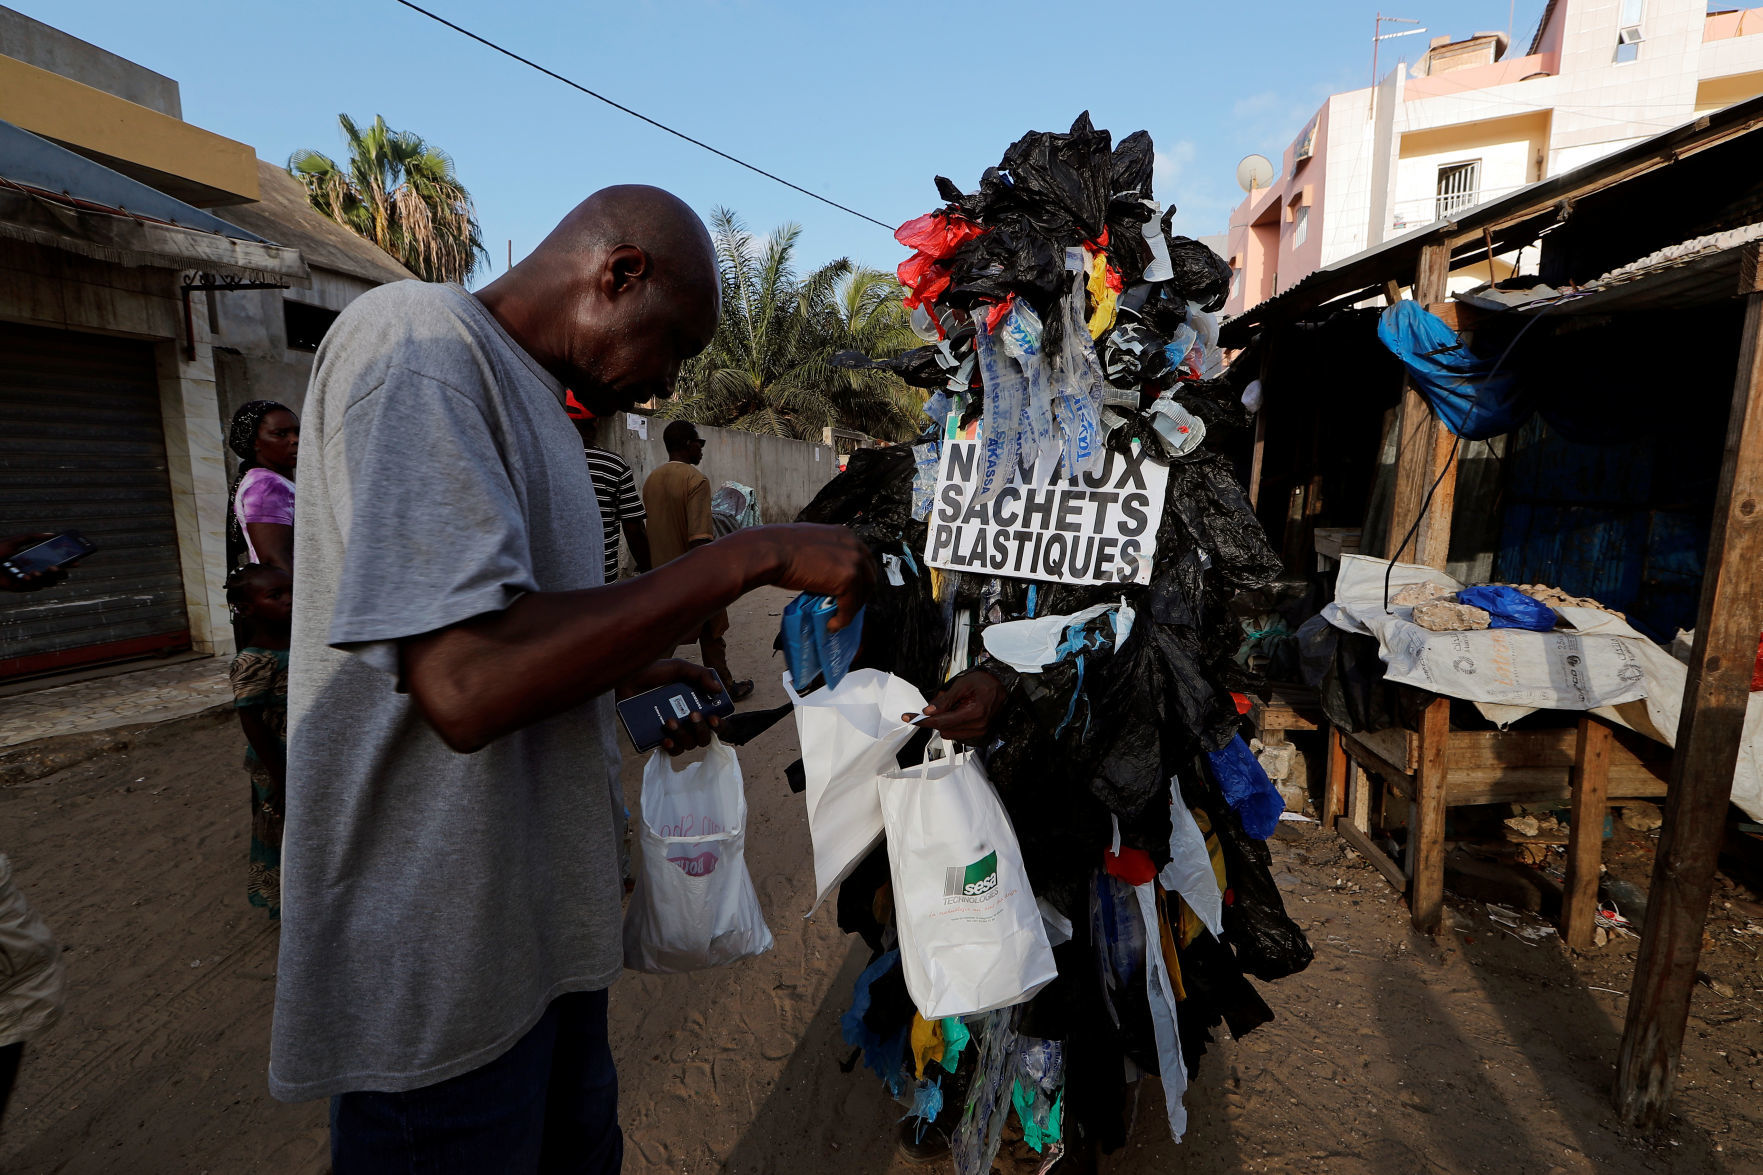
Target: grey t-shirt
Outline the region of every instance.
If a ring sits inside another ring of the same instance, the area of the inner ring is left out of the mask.
[[[621,968],[621,887],[611,791],[618,763],[609,697],[505,736],[471,756],[448,750],[398,683],[397,641],[505,608],[525,592],[582,589],[602,584],[604,552],[595,490],[557,383],[460,287],[405,281],[366,293],[337,319],[320,350],[306,401],[297,521],[281,944],[269,1080],[273,1095],[291,1101],[360,1090],[402,1091],[435,1083],[492,1061],[531,1028],[558,994],[607,987]]]

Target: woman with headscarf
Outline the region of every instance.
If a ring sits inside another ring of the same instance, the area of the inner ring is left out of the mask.
[[[250,562],[278,567],[292,575],[295,490],[294,480],[300,429],[298,417],[282,404],[262,399],[245,404],[234,414],[227,442],[241,462],[232,486],[229,506],[228,561],[231,568]]]

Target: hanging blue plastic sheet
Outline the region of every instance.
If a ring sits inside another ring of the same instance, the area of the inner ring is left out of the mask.
[[[1403,363],[1418,390],[1451,433],[1468,440],[1483,440],[1513,431],[1533,414],[1530,397],[1521,390],[1517,374],[1508,367],[1496,373],[1497,359],[1478,355],[1462,342],[1456,330],[1415,301],[1402,300],[1382,311],[1377,334],[1385,346]]]

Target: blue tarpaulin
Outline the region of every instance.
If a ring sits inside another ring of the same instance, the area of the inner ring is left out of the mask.
[[[1401,361],[1432,410],[1452,433],[1467,440],[1483,440],[1512,431],[1530,417],[1533,409],[1528,397],[1521,391],[1516,374],[1509,369],[1494,373],[1497,360],[1478,355],[1462,342],[1457,332],[1418,303],[1403,299],[1382,312],[1378,330],[1379,339]]]

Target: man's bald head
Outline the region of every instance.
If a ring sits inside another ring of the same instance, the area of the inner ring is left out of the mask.
[[[653,257],[664,280],[701,280],[713,287],[717,284],[716,254],[708,230],[694,211],[680,199],[660,188],[646,185],[617,185],[600,190],[578,204],[539,245],[534,256],[550,253],[572,257],[625,244],[635,245]]]
[[[683,201],[661,189],[643,185],[621,185],[600,190],[574,208],[529,256],[477,296],[532,356],[571,388],[594,415],[607,415],[654,396],[669,395],[681,363],[707,346],[717,325],[720,285],[715,250],[703,222]]]

